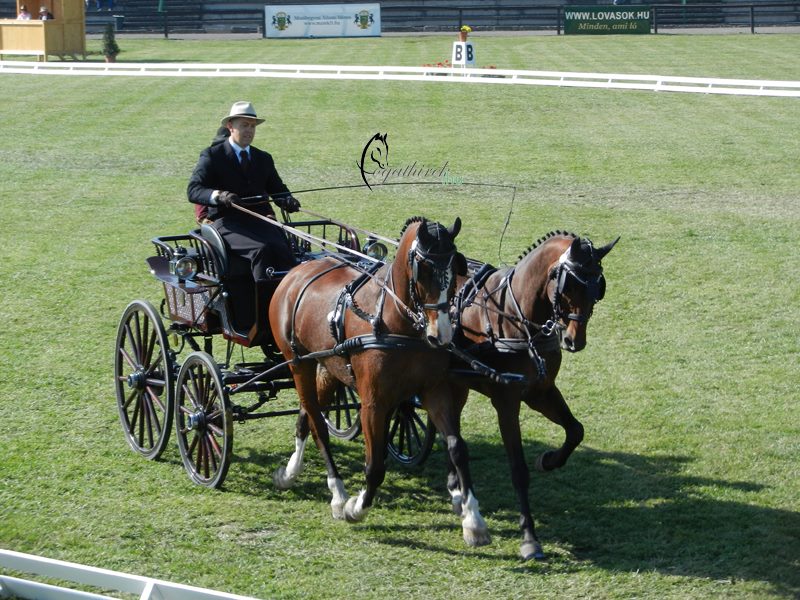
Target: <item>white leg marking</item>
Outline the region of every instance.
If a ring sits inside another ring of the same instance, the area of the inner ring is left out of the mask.
[[[291,488],[294,484],[298,476],[302,473],[304,466],[303,460],[305,448],[308,439],[308,435],[305,439],[295,438],[296,448],[285,467],[281,466],[275,472],[273,476],[273,481],[276,488],[283,490]]]
[[[365,490],[363,490],[355,497],[351,497],[347,502],[345,508],[345,517],[347,521],[353,523],[362,521],[366,516],[369,511],[369,507],[365,508],[363,505],[364,502]]]
[[[448,489],[451,496],[452,511],[457,515],[460,516],[462,515],[462,508],[463,498],[461,493],[460,488],[456,487],[455,489]]]
[[[471,491],[469,491],[466,500],[462,506],[462,521],[463,537],[468,546],[479,546],[491,543],[487,525],[480,513],[478,502]]]
[[[334,519],[341,519],[345,518],[345,513],[344,508],[348,498],[342,479],[328,477],[327,481],[328,487],[332,494],[332,498],[331,505],[332,515]]]

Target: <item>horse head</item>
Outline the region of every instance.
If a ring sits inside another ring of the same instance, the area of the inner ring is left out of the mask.
[[[606,284],[601,261],[621,238],[619,238],[600,248],[595,248],[590,240],[586,238],[574,237],[550,268],[548,278],[548,296],[553,308],[553,319],[559,328],[561,347],[570,352],[578,352],[586,346],[586,328],[593,311],[594,305],[605,296]]]
[[[396,282],[404,278],[408,283],[408,304],[426,330],[426,339],[431,346],[436,347],[446,346],[451,342],[453,333],[450,311],[451,303],[455,294],[456,270],[459,261],[459,257],[454,240],[461,228],[461,221],[458,217],[451,227],[447,228],[438,223],[416,217],[408,220],[400,241],[395,264],[405,271],[396,277]],[[406,257],[405,263],[401,265],[401,257]]]

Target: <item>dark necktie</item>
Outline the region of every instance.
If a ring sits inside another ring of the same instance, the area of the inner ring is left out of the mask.
[[[240,152],[240,162],[243,172],[247,173],[249,169],[250,164],[249,153],[244,150]]]

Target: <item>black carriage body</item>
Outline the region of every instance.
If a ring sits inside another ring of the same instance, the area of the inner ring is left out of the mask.
[[[164,291],[163,316],[174,324],[209,336],[220,334],[226,339],[245,346],[249,345],[246,334],[255,319],[253,308],[254,286],[249,266],[245,260],[229,253],[221,236],[208,224],[185,235],[162,236],[152,239],[157,254],[147,259],[152,274],[162,282]],[[358,233],[342,225],[328,220],[321,219],[291,223],[291,228],[301,233],[312,234],[320,240],[329,240],[330,250],[323,244],[319,250],[312,252],[312,243],[300,235],[287,232],[287,239],[298,262],[314,259],[330,253],[343,254],[336,246],[359,251]],[[192,278],[181,278],[175,271],[175,265],[182,257],[195,260],[198,270]],[[273,285],[268,293],[273,292],[286,272],[275,271],[272,275]]]
[[[244,305],[244,294],[240,293],[233,300],[229,288],[235,279],[245,279],[230,270],[227,256],[214,248],[209,240],[201,235],[201,230],[196,230],[184,235],[162,236],[153,239],[157,254],[147,259],[152,274],[162,282],[164,291],[163,316],[179,328],[190,329],[205,335],[223,334],[227,339],[242,342],[241,336],[237,336],[233,316],[236,312],[233,302]],[[197,272],[191,279],[181,277],[175,273],[175,264],[182,259],[191,259],[196,262]],[[251,295],[245,299],[252,302],[252,285]]]

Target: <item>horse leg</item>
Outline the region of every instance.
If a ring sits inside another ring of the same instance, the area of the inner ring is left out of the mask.
[[[286,466],[281,466],[273,473],[273,480],[275,487],[281,490],[286,490],[291,488],[294,484],[298,476],[302,473],[304,465],[303,458],[308,436],[310,430],[308,416],[307,412],[301,408],[296,423],[295,449]]]
[[[528,491],[529,485],[529,471],[525,461],[522,443],[519,421],[520,401],[516,395],[508,394],[494,394],[492,398],[492,403],[497,413],[501,435],[511,470],[511,481],[517,495],[520,509],[520,526],[523,536],[523,541],[520,548],[520,554],[524,560],[536,559],[542,561],[545,557],[541,545],[536,535],[534,522],[530,508]]]
[[[319,400],[320,396],[324,398],[328,397],[329,388],[334,382],[316,376],[317,369],[315,363],[304,363],[293,368],[296,391],[301,401],[301,415],[298,419],[298,428],[301,424],[302,414],[305,413],[305,423],[309,425],[315,441],[326,466],[328,487],[332,494],[331,507],[333,519],[340,519],[344,517],[343,509],[348,498],[344,485],[334,461],[330,447],[330,436],[320,406]]]
[[[461,513],[463,538],[468,546],[479,546],[489,544],[491,540],[486,523],[479,511],[479,504],[474,494],[469,466],[469,456],[467,446],[460,434],[460,426],[457,411],[451,397],[449,388],[431,393],[423,393],[423,404],[438,430],[444,436],[447,446],[449,459],[455,470],[461,496]],[[448,476],[448,486],[453,479]],[[451,498],[456,497],[451,490]]]
[[[447,480],[447,488],[450,495],[452,509],[455,514],[460,517],[462,513],[463,496],[461,491],[461,487],[456,468],[448,453],[446,458],[448,471]],[[453,404],[456,411],[457,421],[460,425],[460,417],[468,397],[469,389],[453,385],[451,389]]]
[[[576,447],[582,442],[584,435],[584,429],[582,425],[572,414],[561,393],[556,386],[552,386],[541,401],[526,402],[533,408],[541,413],[554,423],[562,426],[565,431],[565,441],[559,449],[547,451],[538,456],[535,463],[536,470],[542,472],[551,471],[564,465]]]
[[[312,410],[309,414],[312,418],[311,424],[315,439],[318,447],[326,466],[327,474],[327,484],[332,496],[330,503],[333,519],[341,519],[345,517],[344,508],[348,498],[344,485],[334,461],[330,447],[330,437],[329,432],[321,411],[317,405],[316,410]]]
[[[387,421],[388,413],[386,409],[369,400],[364,401],[360,391],[359,391],[362,401],[360,414],[361,418],[365,449],[365,470],[366,486],[358,495],[350,498],[345,507],[344,515],[346,520],[353,523],[362,521],[366,516],[372,504],[378,488],[383,482],[385,477],[385,456]]]

